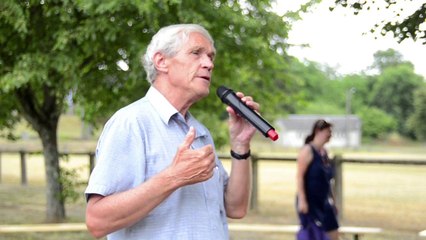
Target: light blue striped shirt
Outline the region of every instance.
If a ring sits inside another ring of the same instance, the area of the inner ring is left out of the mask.
[[[91,175],[86,191],[86,197],[90,194],[99,194],[105,196],[131,189],[139,185],[169,166],[172,162],[178,147],[183,141],[191,125],[196,129],[196,138],[191,146],[196,149],[209,144],[215,145],[208,130],[190,114],[186,116],[187,120],[166,100],[164,96],[153,87],[150,87],[145,97],[117,111],[106,124],[98,142],[96,151],[97,163]],[[130,227],[115,232],[108,235],[109,240],[171,239],[182,240],[214,240],[229,239],[227,220],[224,205],[224,190],[228,180],[228,175],[216,155],[216,167],[212,178],[204,182],[179,188],[157,207],[151,211],[149,215]]]

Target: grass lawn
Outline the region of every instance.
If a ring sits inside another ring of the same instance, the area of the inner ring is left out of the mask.
[[[426,166],[413,166],[370,164],[357,164],[343,163],[343,209],[339,209],[342,217],[341,225],[348,226],[379,227],[385,229],[382,234],[361,236],[362,240],[382,240],[419,239],[418,232],[426,229]],[[20,186],[20,163],[18,154],[1,154],[0,211],[0,224],[20,224],[43,223],[45,218],[45,187],[44,164],[41,155],[31,155],[27,157],[28,173],[28,186]],[[294,208],[295,190],[295,179],[296,167],[295,162],[260,161],[259,166],[259,206],[257,210],[250,211],[247,217],[241,220],[230,220],[230,222],[241,223],[274,224],[299,224]],[[349,149],[338,152],[348,156],[388,156],[426,159],[426,148],[420,144],[413,144],[409,146],[391,145],[370,145],[356,149]],[[80,131],[74,131],[80,128],[72,127],[80,123],[74,119],[63,118],[70,123],[60,125],[60,148],[80,151],[93,150],[96,144],[95,140],[82,141],[78,139]],[[93,239],[88,233],[84,232],[76,233],[50,233],[0,234],[0,240],[36,240],[71,239],[76,240]],[[231,232],[231,240],[278,240],[295,239],[294,234],[263,233],[245,232]],[[251,151],[267,156],[276,155],[286,155],[295,156],[298,149],[283,149],[276,145],[258,138]],[[80,198],[74,203],[66,203],[67,222],[84,222],[85,201],[83,195],[84,187],[78,190],[82,193]],[[78,170],[79,177],[83,180],[88,180],[88,156],[73,156],[67,161],[61,162],[62,166]],[[25,141],[27,147],[40,148],[40,144],[34,133],[21,126],[18,130],[19,134],[29,139]],[[15,144],[0,140],[2,147],[20,148]],[[228,170],[231,165],[225,159],[224,164]],[[350,235],[342,239],[352,239]]]
[[[426,166],[404,166],[365,164],[344,164],[344,204],[342,225],[373,227],[380,227],[385,230],[383,234],[377,235],[365,236],[361,239],[416,239],[419,231],[426,229],[426,185]],[[43,179],[44,169],[41,156],[33,156],[27,161],[31,164],[28,180],[28,186],[20,186],[19,171],[14,169],[19,161],[17,156],[2,156],[2,183],[0,189],[0,224],[14,224],[43,223],[45,214],[45,189]],[[294,207],[295,185],[295,162],[280,162],[264,161],[259,163],[259,208],[255,211],[251,211],[245,219],[229,221],[238,223],[298,224]],[[0,239],[93,239],[86,233],[33,233],[29,234],[6,234],[0,235]],[[270,240],[295,239],[293,234],[231,232],[232,239],[266,239]],[[83,193],[76,203],[68,203],[66,206],[68,222],[83,222],[85,205]],[[87,179],[86,160],[78,156],[75,160],[71,159],[69,167],[77,167],[80,171],[82,179]],[[224,163],[226,168],[230,168],[227,159]],[[83,192],[84,188],[78,190]]]

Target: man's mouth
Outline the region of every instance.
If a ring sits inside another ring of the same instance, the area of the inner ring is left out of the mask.
[[[199,78],[202,78],[208,81],[210,81],[211,77],[210,79],[210,76],[199,76]]]

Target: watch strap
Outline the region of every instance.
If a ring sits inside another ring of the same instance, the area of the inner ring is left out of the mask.
[[[232,150],[231,149],[230,153],[233,158],[239,160],[244,160],[248,159],[251,155],[251,151],[249,150],[247,153],[243,154],[239,154],[235,152]]]

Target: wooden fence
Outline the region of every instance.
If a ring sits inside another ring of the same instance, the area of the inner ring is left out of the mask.
[[[343,208],[343,164],[346,163],[369,164],[382,164],[405,165],[421,165],[426,166],[426,159],[405,159],[403,160],[399,159],[385,158],[375,159],[371,158],[365,159],[343,157],[340,155],[335,155],[332,160],[335,173],[335,183],[333,186],[336,197],[336,204],[341,214],[339,214],[342,218]],[[258,205],[259,186],[258,183],[258,165],[259,161],[281,161],[294,162],[296,161],[295,157],[281,157],[259,156],[253,153],[252,158],[253,184],[252,195],[250,209],[256,209]],[[26,156],[32,154],[42,154],[41,151],[19,150],[21,151],[5,150],[0,150],[0,184],[2,181],[2,153],[9,154],[19,154],[20,158],[21,185],[27,185],[28,182],[27,177],[27,161]],[[89,173],[93,170],[95,163],[95,153],[90,151],[86,152],[75,152],[67,151],[59,153],[61,156],[78,155],[86,155],[88,158],[89,166]],[[230,155],[219,154],[219,159],[231,159]]]

